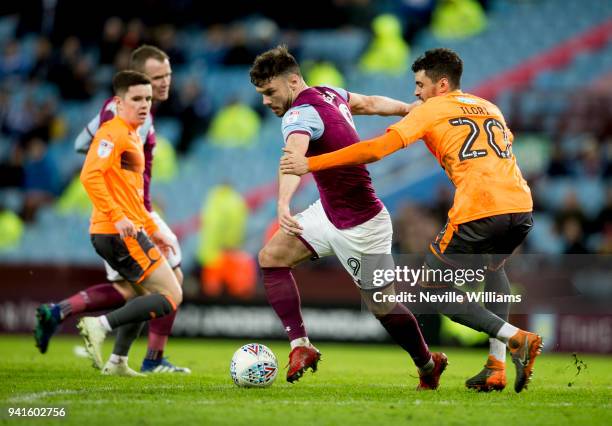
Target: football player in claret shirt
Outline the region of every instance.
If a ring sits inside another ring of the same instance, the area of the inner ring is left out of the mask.
[[[421,139],[443,168],[456,189],[453,205],[449,212],[447,224],[430,246],[425,265],[431,269],[486,267],[485,290],[499,294],[510,294],[510,285],[504,269],[504,262],[521,243],[532,227],[532,200],[530,190],[519,169],[511,148],[513,138],[498,107],[486,100],[459,90],[463,64],[456,52],[441,48],[428,51],[414,62],[412,69],[415,74],[415,94],[423,103],[394,125],[382,136],[355,144],[337,151],[308,158],[293,147],[287,146],[285,155],[281,160],[281,172],[301,175],[308,172],[319,173],[339,167],[353,166],[377,161]],[[516,369],[515,391],[520,392],[527,384],[531,376],[535,359],[541,352],[542,338],[536,334],[521,330],[508,323],[509,303],[486,303],[486,309],[476,303],[462,303],[457,312],[445,312],[451,319],[490,335],[490,353],[484,369],[466,382],[466,387],[486,391],[503,389],[506,384],[505,365],[506,345],[509,349]],[[421,286],[429,291],[462,292],[454,286],[443,288],[422,281]],[[437,305],[435,310],[442,311],[442,307]]]
[[[37,308],[37,325],[35,329],[36,344],[42,354],[46,352],[51,338],[61,323],[71,316],[81,313],[117,308],[136,295],[130,283],[108,264],[104,261],[108,282],[91,286],[55,304],[43,304]],[[182,259],[180,246],[177,238],[165,222],[152,208],[150,189],[156,135],[153,123],[153,113],[149,114],[138,130],[143,146],[145,162],[144,176],[144,203],[159,228],[173,243],[173,251],[169,254],[167,259],[177,278],[178,282],[182,284],[183,276],[180,265]],[[130,58],[130,68],[145,74],[151,79],[154,103],[168,100],[172,71],[168,55],[157,47],[149,45],[143,45],[133,51]],[[176,312],[164,317],[152,320],[149,324],[147,353],[141,366],[141,371],[149,373],[164,373],[169,372],[190,373],[190,369],[172,364],[164,355],[164,350],[173,325]],[[117,113],[117,104],[114,96],[106,100],[99,113],[87,125],[75,140],[75,148],[77,152],[87,154],[95,133],[101,125],[115,117]]]
[[[309,367],[315,372],[321,354],[309,341],[301,313],[300,296],[290,268],[308,259],[335,255],[360,288],[364,301],[396,342],[409,353],[418,369],[420,377],[419,389],[436,389],[447,362],[445,354],[430,353],[414,316],[404,305],[392,303],[375,304],[370,300],[371,292],[359,283],[364,279],[360,263],[366,255],[387,255],[391,253],[392,227],[389,214],[372,187],[370,176],[365,166],[351,166],[318,173],[314,176],[321,198],[308,208],[294,217],[290,212],[290,201],[300,182],[300,177],[284,174],[279,175],[278,217],[280,228],[259,253],[259,263],[262,269],[267,299],[279,317],[289,337],[291,349],[287,377],[289,383],[298,380]],[[251,81],[262,96],[263,103],[282,119],[282,134],[286,145],[302,153],[316,154],[330,152],[351,145],[359,140],[351,114],[405,115],[415,106],[381,96],[366,96],[327,86],[308,87],[303,80],[298,63],[283,45],[258,55],[250,71]],[[394,291],[391,282],[384,291]]]

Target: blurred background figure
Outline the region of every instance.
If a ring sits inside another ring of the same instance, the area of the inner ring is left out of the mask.
[[[326,85],[334,87],[344,87],[345,81],[342,74],[333,63],[325,61],[321,62],[307,62],[304,65],[304,74],[305,80],[310,87],[317,86]]]
[[[238,101],[231,101],[226,106],[219,110],[210,123],[209,133],[209,137],[214,144],[226,147],[234,147],[245,146],[254,143],[259,131],[261,125],[259,116],[250,106]]]
[[[473,36],[481,32],[486,28],[487,22],[486,15],[480,3],[476,0],[440,0],[434,11],[431,24],[433,33],[440,39],[459,39]]]
[[[398,18],[392,15],[386,14],[375,18],[372,24],[373,37],[368,48],[360,60],[360,66],[363,71],[374,73],[378,73],[396,75],[400,75],[406,71],[408,67],[408,62],[410,55],[410,49],[408,45],[402,37],[402,26]]]
[[[178,170],[178,165],[176,153],[174,147],[168,139],[162,136],[156,138],[155,155],[153,162],[153,167],[155,170],[155,174],[152,178],[154,182],[169,182],[176,177]]]
[[[122,47],[122,39],[124,34],[125,28],[123,21],[118,17],[114,16],[109,18],[105,23],[99,46],[99,63],[103,65],[112,65],[116,56]]]
[[[64,215],[75,214],[80,214],[87,217],[91,214],[91,204],[87,194],[80,180],[80,170],[78,170],[68,185],[59,197],[55,205],[57,213]]]
[[[241,250],[245,236],[246,222],[248,218],[248,209],[244,199],[231,185],[225,183],[211,189],[202,207],[200,239],[198,258],[202,269],[201,276],[201,284],[203,293],[208,296],[217,298],[222,295],[224,288],[230,296],[242,299],[249,299],[255,295],[256,269],[254,257]]]
[[[185,79],[180,86],[177,93],[172,90],[168,101],[160,106],[156,112],[156,116],[170,117],[179,120],[183,127],[179,131],[178,139],[175,143],[177,151],[183,154],[189,150],[192,143],[195,140],[201,139],[207,131],[211,121],[213,113],[213,106],[208,92],[202,87],[202,83],[196,77],[192,76]]]
[[[5,251],[19,246],[24,230],[24,224],[19,216],[12,211],[0,205],[0,251]]]
[[[24,143],[24,186],[25,196],[22,214],[24,221],[31,222],[35,220],[35,215],[38,209],[42,207],[53,203],[58,192],[58,182],[51,158],[49,157],[47,146],[43,140],[37,137],[30,137]]]

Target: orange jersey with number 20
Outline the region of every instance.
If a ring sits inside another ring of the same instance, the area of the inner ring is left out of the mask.
[[[457,90],[442,96],[433,97],[411,111],[404,119],[389,127],[389,131],[396,131],[401,137],[404,147],[421,139],[436,158],[456,188],[453,206],[449,212],[450,223],[459,224],[485,217],[508,213],[527,212],[532,211],[533,205],[530,190],[518,167],[512,151],[513,136],[507,128],[504,118],[497,106],[486,100]]]

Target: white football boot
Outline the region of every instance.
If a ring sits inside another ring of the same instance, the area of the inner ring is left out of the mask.
[[[129,377],[146,377],[146,375],[138,372],[130,368],[126,360],[113,361],[111,357],[102,370],[101,374],[105,375],[109,375]]]
[[[93,363],[94,368],[101,369],[103,368],[102,350],[102,345],[107,334],[107,331],[96,317],[83,317],[77,324],[80,334],[84,339],[85,343],[85,347],[89,356]]]

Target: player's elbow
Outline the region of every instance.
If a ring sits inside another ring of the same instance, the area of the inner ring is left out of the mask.
[[[92,172],[84,169],[81,172],[80,176],[80,180],[82,185],[89,194],[89,188],[96,185],[95,184],[95,178]]]
[[[376,96],[370,96],[366,99],[365,108],[366,112],[363,114],[368,115],[383,115],[378,100],[379,98]]]
[[[86,154],[87,154],[89,147],[91,143],[91,138],[87,132],[88,131],[84,129],[77,137],[74,142],[74,148],[77,153]]]
[[[376,107],[375,100],[373,96],[364,96],[362,100],[359,104],[355,105],[355,109],[351,112],[356,115],[372,115],[376,114]]]
[[[372,152],[369,157],[368,159],[368,163],[376,162],[384,158],[384,155],[382,153],[378,152]]]
[[[84,168],[81,170],[80,177],[79,175],[80,180],[83,185],[83,186],[88,187],[86,186],[89,180],[89,175],[88,171]]]
[[[380,160],[384,157],[384,153],[377,149],[377,148],[374,144],[368,143],[368,145],[364,151],[363,150],[362,163],[364,163],[365,164],[375,162]]]
[[[99,169],[91,169],[84,166],[80,174],[80,180],[84,187],[86,188],[91,184],[99,180],[99,179],[103,179],[102,174]]]

